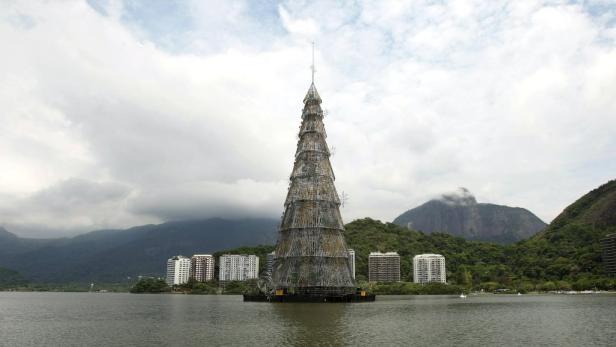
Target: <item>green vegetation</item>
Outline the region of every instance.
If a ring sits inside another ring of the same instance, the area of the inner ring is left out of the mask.
[[[384,295],[444,295],[459,294],[465,291],[462,287],[455,285],[451,285],[439,283],[432,283],[424,285],[408,282],[397,282],[395,283],[386,283],[366,284],[362,286],[370,292],[375,294]]]
[[[518,276],[535,280],[556,281],[566,281],[575,287],[595,287],[603,289],[614,288],[614,279],[607,278],[601,260],[601,249],[600,240],[608,234],[616,232],[616,180],[613,180],[590,192],[569,206],[543,231],[528,240],[520,242],[512,247],[513,256],[511,263]]]
[[[448,272],[457,273],[461,265],[480,264],[503,264],[506,257],[503,246],[475,241],[467,241],[462,238],[440,233],[426,234],[405,228],[392,223],[384,223],[368,218],[364,219],[356,220],[346,225],[345,237],[348,245],[356,251],[356,272],[359,280],[367,278],[368,270],[368,256],[371,251],[397,251],[401,257],[401,277],[403,281],[412,281],[412,257],[417,254],[426,253],[438,253],[446,256]],[[499,274],[499,268],[490,268],[488,273],[484,274],[484,280],[496,280]]]
[[[346,241],[356,252],[357,279],[365,281],[368,269],[368,255],[370,251],[397,251],[401,256],[401,266],[402,280],[412,281],[412,256],[422,253],[439,253],[446,257],[448,282],[466,289],[493,291],[500,289],[508,289],[522,292],[537,291],[598,289],[603,290],[616,290],[616,278],[607,276],[601,260],[600,240],[608,234],[616,231],[616,179],[590,192],[565,209],[545,230],[527,240],[506,246],[482,242],[470,241],[444,234],[425,234],[389,223],[383,223],[368,218],[355,221],[346,225]]]
[[[92,289],[88,283],[41,283],[25,282],[27,283],[17,285],[1,286],[0,284],[0,290],[10,290],[26,292],[32,291],[33,292],[87,292],[92,291],[96,292],[100,291],[109,292],[129,292],[130,286],[125,283],[97,283]]]
[[[0,290],[5,289],[9,289],[26,285],[27,281],[17,272],[9,269],[4,268],[0,268]]]
[[[171,289],[164,280],[156,278],[142,278],[131,288],[130,293],[162,293],[171,291]]]
[[[439,253],[447,258],[447,277],[450,284],[455,285],[456,289],[494,291],[498,289],[509,289],[516,292],[595,289],[612,290],[616,289],[616,279],[603,275],[598,241],[602,236],[591,237],[584,242],[569,242],[565,245],[559,242],[542,240],[543,233],[527,241],[508,246],[466,240],[444,234],[425,234],[395,225],[366,218],[346,224],[346,238],[348,245],[356,251],[356,265],[357,277],[360,282],[366,280],[368,269],[368,254],[372,251],[397,251],[401,256],[401,273],[403,281],[412,281],[412,258],[415,254],[428,253]],[[385,291],[398,294],[417,292],[414,288],[402,283],[388,285]],[[569,238],[570,226],[558,234],[564,239]],[[576,237],[591,232],[578,227]],[[564,257],[572,250],[569,257]],[[375,292],[382,289],[375,287]]]
[[[447,274],[448,282],[454,285],[450,289],[433,284],[423,286],[410,283],[391,284],[382,289],[390,294],[421,293],[458,293],[464,290],[479,289],[483,283],[498,283],[500,287],[506,288],[511,285],[511,268],[506,264],[509,253],[506,246],[476,241],[468,241],[462,238],[440,233],[427,234],[402,227],[392,223],[385,223],[367,218],[347,223],[345,233],[347,244],[356,251],[356,269],[358,281],[366,281],[368,271],[368,256],[371,251],[397,251],[401,257],[401,279],[406,282],[412,282],[412,257],[417,254],[428,253],[437,253],[445,256],[447,264]]]
[[[244,281],[234,281],[228,282],[223,285],[216,281],[198,282],[191,277],[187,283],[180,285],[168,286],[164,280],[152,278],[143,278],[132,287],[130,293],[172,293],[194,294],[203,295],[224,294],[235,295],[247,293],[254,293],[257,291],[256,280]]]
[[[218,282],[211,281],[209,282],[197,282],[194,278],[190,278],[186,284],[174,287],[175,290],[192,294],[218,294],[219,290]]]

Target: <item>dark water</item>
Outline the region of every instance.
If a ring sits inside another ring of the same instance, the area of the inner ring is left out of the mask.
[[[442,296],[377,297],[377,302],[353,304],[295,304],[243,303],[240,296],[138,295],[124,294],[52,293],[18,293],[0,292],[0,346],[254,346],[273,345],[320,346],[359,345],[468,346],[616,346],[616,295],[536,296],[488,296],[461,298]]]

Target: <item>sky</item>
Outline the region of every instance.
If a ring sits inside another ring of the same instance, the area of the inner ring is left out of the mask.
[[[479,201],[527,208],[548,223],[581,195],[616,177],[616,1],[461,0],[457,1],[152,1],[148,0],[30,1],[0,1],[0,225],[23,237],[69,236],[93,230],[198,218],[280,217],[293,162],[303,98],[310,84],[311,42],[316,41],[315,82],[327,111],[325,121],[338,193],[349,197],[341,211],[345,223],[364,216],[389,222],[403,212],[439,195],[465,186]]]

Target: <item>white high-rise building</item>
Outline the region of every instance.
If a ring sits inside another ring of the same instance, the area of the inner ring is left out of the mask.
[[[351,270],[352,278],[355,279],[355,251],[352,249],[348,249],[348,256],[349,266]]]
[[[415,283],[424,283],[435,282],[446,283],[446,277],[445,258],[439,254],[420,254],[413,257],[413,277]]]
[[[166,281],[168,285],[177,285],[186,283],[188,281],[190,273],[191,261],[189,258],[179,255],[168,259],[167,264],[167,268]]]
[[[236,255],[226,254],[219,257],[219,281],[244,281],[250,279],[254,279],[258,278],[259,258],[255,255]]]
[[[213,256],[208,254],[196,254],[191,257],[191,271],[190,276],[194,278],[196,281],[201,282],[209,281],[213,280],[214,276],[214,270],[215,262]]]

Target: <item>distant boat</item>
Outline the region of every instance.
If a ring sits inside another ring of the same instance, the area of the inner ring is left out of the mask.
[[[463,293],[461,293],[459,297],[464,299],[468,297]]]
[[[516,294],[519,296],[523,295],[519,292]]]

